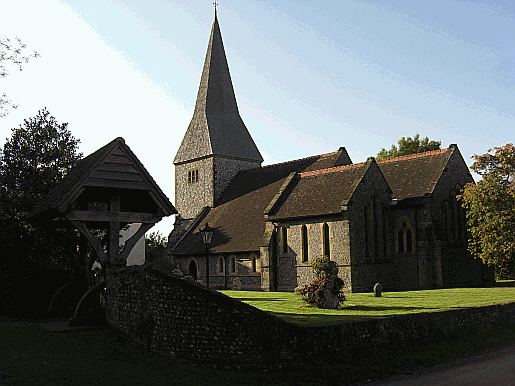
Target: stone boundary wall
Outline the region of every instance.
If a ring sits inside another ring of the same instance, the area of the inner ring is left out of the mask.
[[[501,327],[515,324],[515,303],[503,304],[438,312],[401,315],[311,327],[305,327],[291,324],[253,307],[170,274],[155,266],[112,268],[108,274],[106,295],[108,323],[154,351],[178,361],[204,366],[222,368],[258,368],[269,369],[310,364],[321,360],[339,361],[374,350],[393,348],[397,349],[429,343],[435,343],[482,333]]]

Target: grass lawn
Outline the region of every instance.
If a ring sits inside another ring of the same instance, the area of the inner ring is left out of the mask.
[[[289,293],[242,291],[219,291],[229,296],[240,300],[262,310],[284,319],[289,322],[306,325],[322,324],[399,314],[425,312],[486,305],[501,303],[515,302],[515,287],[513,281],[505,281],[492,288],[466,288],[400,292],[385,292],[381,298],[375,298],[372,293],[356,293],[347,295],[347,301],[344,306],[337,310],[322,310],[307,304],[297,294]]]

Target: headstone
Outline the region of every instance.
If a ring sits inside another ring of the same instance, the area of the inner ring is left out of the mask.
[[[382,297],[382,285],[380,283],[376,283],[374,286],[373,290],[374,292],[374,297]]]
[[[325,286],[323,292],[324,290],[324,301],[321,308],[326,309],[337,309],[340,302],[338,296],[333,293],[334,280],[329,280]]]

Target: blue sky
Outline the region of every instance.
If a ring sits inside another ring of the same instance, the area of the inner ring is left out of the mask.
[[[443,147],[457,143],[467,163],[471,165],[470,156],[514,141],[515,123],[515,3],[511,1],[460,1],[456,0],[406,1],[282,1],[220,0],[218,8],[218,17],[240,113],[267,164],[329,152],[345,146],[354,162],[359,162],[396,142],[402,136],[423,135],[442,142]],[[174,203],[174,174],[173,159],[191,118],[214,14],[212,1],[182,0],[16,0],[3,5],[0,17],[0,35],[21,38],[29,50],[37,50],[42,56],[30,61],[21,72],[11,67],[9,76],[0,80],[0,90],[21,106],[0,120],[0,141],[8,137],[11,130],[46,106],[59,122],[69,122],[69,128],[81,142],[80,149],[86,155],[119,136],[123,137],[170,199]],[[166,234],[173,228],[173,219],[166,219],[154,228]]]

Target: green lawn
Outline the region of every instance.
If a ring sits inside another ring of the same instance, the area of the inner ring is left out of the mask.
[[[306,325],[330,323],[399,314],[426,312],[511,302],[515,302],[515,290],[514,281],[498,283],[497,287],[487,288],[466,288],[400,292],[385,292],[381,298],[375,298],[372,293],[356,293],[347,295],[347,301],[344,306],[337,310],[321,310],[307,304],[297,294],[289,293],[242,291],[220,291],[223,293],[290,322]]]

